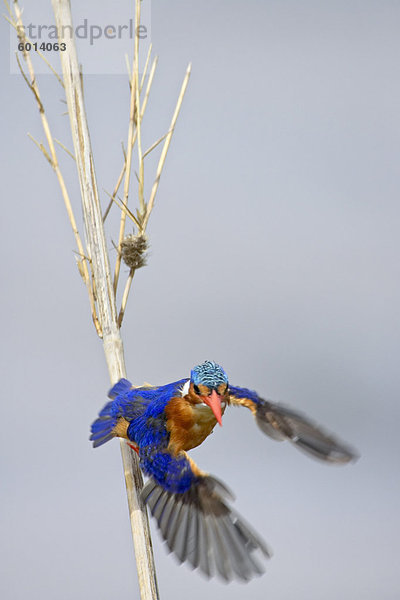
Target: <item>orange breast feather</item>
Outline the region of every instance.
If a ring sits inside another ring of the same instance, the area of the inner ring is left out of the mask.
[[[203,442],[205,438],[209,435],[216,424],[216,420],[210,409],[204,410],[204,407],[200,410],[197,405],[193,405],[179,396],[171,400],[166,408],[167,428],[170,433],[170,440],[168,448],[172,452],[177,453],[182,450],[186,451],[197,446]]]

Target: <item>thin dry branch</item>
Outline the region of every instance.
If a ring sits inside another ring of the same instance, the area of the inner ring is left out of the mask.
[[[144,116],[148,101],[158,61],[158,57],[155,57],[152,64],[148,80],[146,87],[145,94],[142,104],[142,108],[140,114],[140,119],[142,122]],[[103,220],[106,219],[113,204],[113,200],[117,195],[118,191],[124,177],[125,172],[126,168],[126,154],[124,154],[124,163],[120,173],[110,201],[103,216]],[[141,83],[140,89],[142,90],[144,83],[148,61],[147,60]],[[133,149],[137,136],[137,130],[135,129],[132,140],[132,149]],[[150,58],[151,45],[150,47],[148,58]],[[128,68],[128,74],[130,74],[130,68]]]
[[[144,188],[144,168],[142,148],[141,127],[140,109],[139,86],[138,69],[135,73],[136,82],[135,80],[136,100],[136,110],[138,115],[136,128],[137,132],[137,146],[139,167],[138,182],[138,188],[139,210],[141,215],[143,215],[145,211]]]
[[[110,201],[104,213],[103,218],[103,223],[104,223],[109,213],[117,195],[120,186],[125,173],[126,167],[126,159],[113,192],[110,196]]]
[[[36,54],[40,57],[51,71],[58,81],[63,88],[64,86],[61,78],[55,69],[40,50],[35,50]],[[16,31],[18,36],[17,24],[14,19],[5,15],[6,20]],[[4,0],[4,3],[10,15],[12,15],[11,9],[8,2]],[[34,44],[26,34],[24,31],[24,38],[26,42],[30,42],[34,48]]]
[[[170,132],[169,131],[165,134],[150,146],[143,154],[143,159],[153,151],[167,136]]]
[[[54,138],[54,141],[70,156],[74,161],[76,160],[75,157],[61,141],[56,138]]]
[[[139,185],[139,204],[140,208],[138,217],[140,222],[138,229],[138,233],[145,233],[150,215],[152,211],[156,194],[169,147],[185,94],[190,76],[191,70],[191,66],[189,63],[180,91],[175,109],[168,132],[153,144],[143,154],[141,147],[141,123],[143,111],[138,111],[139,117],[136,131],[138,142],[138,149],[139,171],[136,175]],[[165,139],[157,169],[148,204],[144,202],[144,158],[160,144]],[[131,271],[128,277],[123,294],[118,320],[119,326],[121,326],[124,315],[134,273]],[[146,106],[157,63],[156,58],[153,63],[144,100],[143,110]],[[122,239],[119,240],[117,257],[118,273],[119,273],[121,258],[121,247]],[[114,289],[116,290],[117,281],[114,278]],[[139,98],[137,93],[137,105],[139,108]],[[126,201],[122,204],[126,207]]]
[[[96,290],[99,319],[102,327],[104,350],[112,384],[126,375],[123,347],[117,320],[115,297],[97,187],[94,164],[84,103],[82,86],[74,38],[68,40],[67,50],[61,54],[63,76],[82,198],[82,204],[86,229],[86,236],[88,251],[91,262]],[[121,449],[138,574],[140,592],[142,600],[156,600],[158,595],[151,541],[146,510],[140,495],[143,483],[137,457],[127,445],[125,441],[121,440]],[[67,29],[73,30],[71,12],[69,0],[52,0],[58,30],[59,34]],[[140,0],[136,0],[136,5],[140,5]],[[127,169],[129,150],[128,146],[127,157]],[[60,35],[60,42],[64,41]]]
[[[32,138],[56,172],[78,246],[77,259],[79,272],[87,285],[94,319],[98,333],[103,339],[104,350],[112,383],[126,375],[120,328],[125,311],[135,270],[145,263],[145,255],[141,256],[142,262],[135,262],[135,254],[128,258],[124,253],[124,259],[131,268],[122,297],[121,308],[117,316],[116,303],[116,292],[120,270],[122,241],[126,248],[125,231],[126,217],[131,218],[138,230],[138,234],[143,236],[152,210],[159,182],[176,122],[190,76],[190,64],[187,70],[169,130],[143,153],[142,146],[141,125],[148,101],[157,64],[157,56],[152,62],[143,99],[142,95],[151,59],[151,46],[148,52],[142,77],[139,82],[139,37],[135,36],[132,69],[130,75],[130,113],[127,148],[124,154],[124,164],[105,216],[101,215],[93,158],[84,104],[82,75],[78,63],[74,38],[68,39],[67,50],[60,54],[75,153],[75,157],[59,142],[52,137],[29,54],[23,50],[23,56],[28,68],[28,76],[20,65],[21,73],[35,97],[49,149]],[[125,442],[121,440],[121,449],[136,558],[140,590],[142,600],[157,600],[158,596],[151,542],[146,511],[140,496],[140,492],[143,484],[136,454],[132,452]],[[75,160],[79,176],[86,233],[86,252],[80,239],[55,150],[55,141]],[[121,208],[121,217],[116,268],[113,282],[111,274],[103,224],[113,202]],[[164,141],[149,201],[146,205],[144,195],[144,158]],[[138,191],[139,207],[136,217],[128,207],[133,148],[136,141],[138,149]],[[52,0],[58,32],[73,31],[70,4],[69,0]],[[10,17],[21,41],[25,42],[26,38],[22,24],[21,12],[15,0],[14,7],[16,18]],[[135,31],[140,23],[140,0],[135,0]],[[116,197],[122,181],[124,181],[123,201],[117,202]],[[60,35],[60,42],[65,42]],[[147,238],[144,242],[147,248]]]
[[[142,105],[142,110],[140,116],[141,120],[144,120],[143,119],[147,104],[153,81],[158,62],[158,57],[156,56],[153,61],[148,80],[146,88],[145,94]],[[143,86],[143,84],[142,83],[141,90]]]
[[[138,229],[138,233],[145,233],[149,218],[152,211],[159,183],[174,130],[177,121],[189,80],[191,71],[191,66],[189,63],[180,91],[175,109],[168,132],[158,140],[144,153],[142,153],[141,144],[141,116],[138,120],[136,132],[138,140],[138,149],[139,171],[136,175],[139,185],[139,204],[140,208],[138,217],[140,222]],[[161,153],[155,177],[150,196],[149,201],[146,206],[143,193],[144,179],[144,158],[162,142],[165,139]],[[121,327],[125,312],[134,273],[131,270],[124,290],[118,318],[118,323]],[[119,240],[117,257],[118,273],[120,268],[121,258],[121,247],[122,239]],[[149,79],[150,88],[156,65],[156,61],[154,61]],[[146,89],[145,100],[147,103],[148,95]],[[139,99],[137,93],[137,106],[139,106]],[[116,281],[114,278],[114,285],[116,291]],[[138,114],[143,114],[138,109]],[[138,76],[136,73],[136,83]],[[126,202],[122,204],[126,207]]]
[[[152,211],[160,179],[173,133],[187,87],[191,71],[191,64],[189,64],[182,85],[176,106],[171,122],[168,134],[167,134],[160,157],[155,178],[147,207],[143,223],[143,231],[145,231],[147,226],[150,215]]]
[[[27,66],[29,77],[24,72],[21,64],[17,55],[17,60],[22,74],[28,86],[34,95],[39,111],[42,124],[49,150],[48,152],[43,145],[38,144],[39,148],[50,163],[57,177],[68,216],[73,232],[78,249],[78,253],[83,256],[85,254],[84,249],[78,229],[64,178],[60,169],[56,152],[54,141],[41,98],[31,58],[28,51],[24,50],[22,52],[24,60]],[[97,316],[94,294],[90,276],[86,261],[82,261],[79,271],[87,288],[93,321],[99,336],[101,331]],[[14,0],[13,4],[14,12],[14,16],[8,4],[6,4],[9,14],[9,20],[15,29],[19,40],[25,46],[27,40],[22,20],[22,12],[18,4],[17,0]]]
[[[46,149],[43,144],[39,142],[28,132],[28,136],[35,144],[43,154],[44,156],[52,167],[53,167],[53,162]]]
[[[132,68],[131,90],[130,99],[130,109],[128,135],[127,152],[125,163],[124,186],[123,198],[124,204],[128,204],[129,191],[131,171],[134,132],[136,125],[136,121],[140,116],[136,108],[136,85],[137,79],[135,75],[139,68],[139,38],[135,34],[134,43],[134,52]],[[121,256],[120,252],[121,244],[125,234],[126,213],[123,211],[121,214],[118,244],[119,251],[117,255],[114,276],[114,292],[116,295],[121,263]],[[135,22],[135,32],[140,24],[140,2],[136,1]]]
[[[128,216],[139,229],[140,225],[135,216],[130,210],[122,201],[120,198],[116,199],[116,198],[112,196],[105,190],[105,193],[111,198],[111,202],[116,204],[120,209],[121,211],[125,211],[126,212],[126,216]],[[114,247],[117,249],[117,246]]]
[[[121,327],[125,312],[130,291],[135,271],[134,269],[131,269],[127,280],[126,283],[122,298],[120,311],[119,314],[118,319],[118,323],[119,327]]]
[[[150,61],[152,50],[152,44],[150,44],[147,55],[140,84],[139,92],[141,93],[143,88],[147,73],[148,67]]]

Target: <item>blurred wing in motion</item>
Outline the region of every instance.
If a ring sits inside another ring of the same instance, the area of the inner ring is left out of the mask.
[[[282,405],[261,399],[255,392],[242,388],[230,387],[230,400],[232,405],[245,406],[251,410],[260,429],[272,438],[279,441],[287,439],[309,455],[330,463],[344,464],[357,459],[358,455],[352,448],[321,428],[306,417]]]
[[[264,572],[263,563],[256,560],[270,557],[270,552],[264,543],[225,501],[224,497],[233,497],[222,483],[207,474],[197,477],[188,490],[183,493],[169,492],[152,478],[147,482],[142,492],[142,496],[156,520],[162,536],[170,551],[174,553],[181,562],[188,561],[193,568],[197,568],[208,577],[218,575],[227,582],[236,579],[247,581]]]

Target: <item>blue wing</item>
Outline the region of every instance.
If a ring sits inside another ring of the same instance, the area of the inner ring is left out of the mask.
[[[115,428],[120,418],[128,422],[127,437],[139,447],[140,467],[150,478],[143,490],[143,498],[156,520],[161,533],[169,548],[182,562],[187,560],[194,568],[198,568],[209,577],[216,574],[228,581],[234,578],[246,580],[263,573],[264,569],[257,559],[269,557],[269,551],[264,543],[226,502],[225,498],[229,493],[223,484],[212,477],[200,471],[184,452],[174,455],[168,451],[169,433],[166,424],[165,408],[168,403],[179,391],[187,379],[163,386],[152,388],[133,388],[129,381],[122,379],[109,392],[110,401],[101,411],[97,420],[93,423],[91,439],[95,447],[101,445],[116,435]]]
[[[263,566],[256,559],[269,557],[269,552],[263,541],[257,536],[238,514],[231,509],[224,499],[229,493],[223,484],[200,470],[184,451],[174,455],[168,451],[169,433],[166,427],[165,407],[167,403],[164,393],[168,396],[168,402],[174,395],[168,387],[149,405],[143,413],[131,421],[128,431],[128,437],[138,444],[141,469],[150,477],[143,491],[143,498],[156,520],[160,531],[169,548],[181,562],[187,561],[195,568],[199,568],[207,577],[216,574],[228,581],[234,578],[247,580],[264,572]]]
[[[163,413],[165,406],[187,380],[185,379],[162,386],[156,387],[149,386],[137,388],[133,388],[131,383],[127,379],[122,379],[113,386],[108,394],[112,401],[105,405],[99,414],[98,419],[92,424],[90,440],[93,441],[93,447],[98,447],[116,436],[115,428],[119,419],[123,418],[131,424],[135,422],[137,426],[128,428],[132,435],[131,439],[139,445],[143,442],[148,443],[147,436],[152,436],[153,429],[163,427]],[[154,428],[144,427],[148,417],[153,419]],[[156,431],[154,431],[154,441],[156,441]]]
[[[250,409],[256,420],[257,424],[263,432],[278,441],[289,440],[302,450],[316,458],[333,463],[346,463],[357,458],[357,453],[351,448],[313,422],[305,416],[283,405],[264,400],[255,392],[244,388],[229,386],[230,403],[235,406],[244,406]]]

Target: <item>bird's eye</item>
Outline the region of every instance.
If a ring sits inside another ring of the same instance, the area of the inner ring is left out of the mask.
[[[227,384],[225,389],[224,394],[227,394],[228,393],[229,385],[230,384]]]
[[[193,387],[196,394],[200,395],[200,390],[199,388],[195,383]]]

